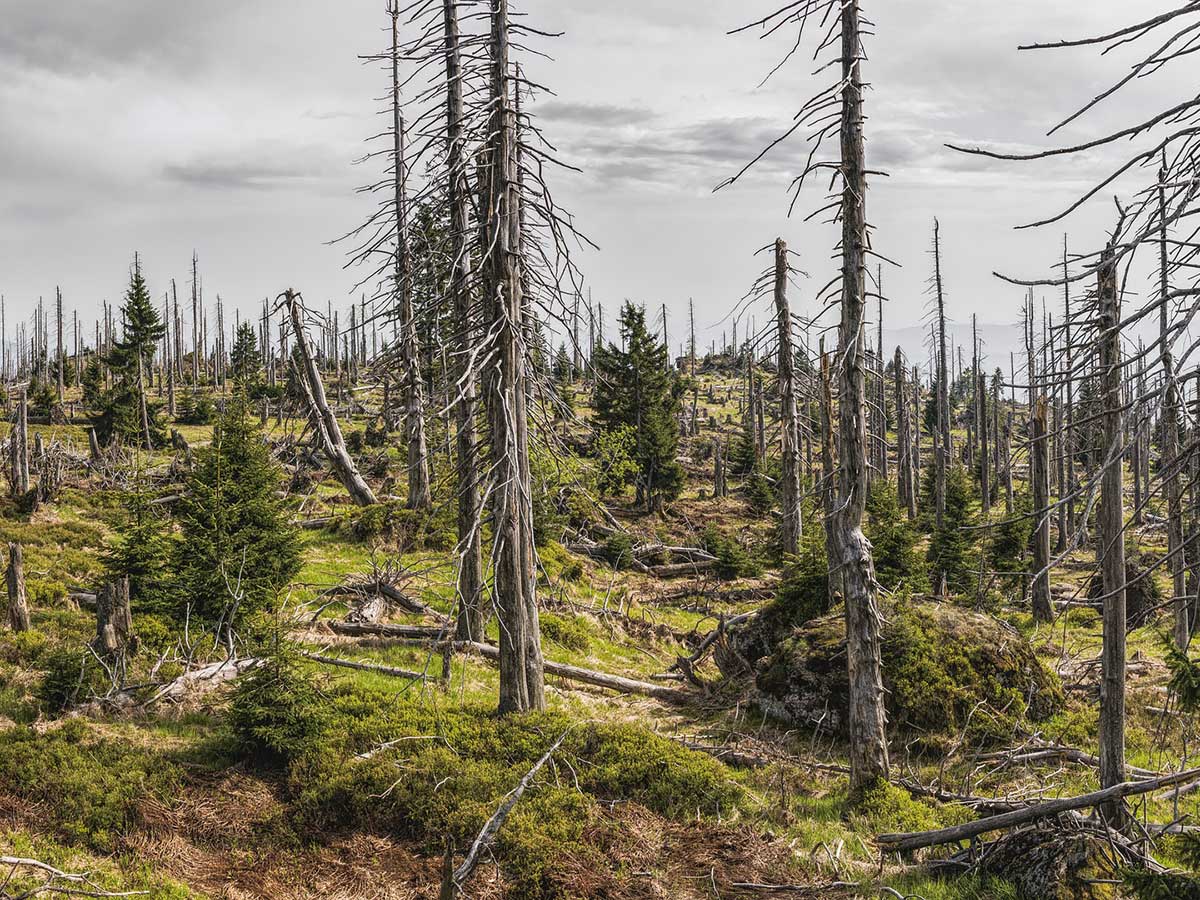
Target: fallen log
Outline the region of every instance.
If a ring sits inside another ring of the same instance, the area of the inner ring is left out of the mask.
[[[691,575],[696,575],[713,570],[720,563],[716,559],[655,566],[649,567],[649,574],[658,578],[670,578]]]
[[[956,843],[993,831],[1003,830],[1037,820],[1084,808],[1094,807],[1110,802],[1151,792],[1163,788],[1195,780],[1200,776],[1200,768],[1152,779],[1124,783],[1076,797],[1061,798],[1002,813],[960,825],[926,832],[885,834],[877,835],[876,842],[884,852],[906,852],[941,844]]]
[[[402,678],[410,680],[424,680],[427,676],[422,673],[370,663],[359,662],[307,652],[299,654],[304,658],[321,664],[378,674],[390,677]]]
[[[545,660],[544,669],[546,673],[571,680],[617,691],[621,693],[642,695],[676,704],[687,704],[692,696],[678,689],[656,684],[649,683],[560,663]],[[499,649],[491,645],[474,642],[461,642],[455,647],[473,651],[490,660],[499,660]]]
[[[448,633],[446,626],[426,626],[385,623],[359,623],[340,621],[334,621],[326,623],[335,633],[350,636],[376,636],[437,641],[446,637]]]

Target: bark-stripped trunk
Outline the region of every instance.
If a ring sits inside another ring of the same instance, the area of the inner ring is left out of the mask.
[[[20,498],[26,496],[30,490],[30,463],[28,437],[28,401],[27,390],[23,385],[19,390],[14,426],[10,436],[10,489],[13,497]]]
[[[304,391],[313,424],[326,454],[335,473],[355,502],[362,506],[374,505],[377,501],[375,495],[358,470],[348,450],[336,417],[328,404],[318,364],[312,353],[304,326],[303,312],[298,294],[289,289],[285,294],[297,346],[300,351],[302,371],[298,373],[298,381]]]
[[[1183,549],[1183,521],[1181,492],[1179,476],[1180,460],[1180,440],[1179,436],[1180,400],[1169,333],[1169,243],[1166,220],[1165,181],[1168,173],[1160,170],[1158,191],[1160,226],[1159,256],[1160,276],[1160,361],[1163,372],[1163,391],[1160,472],[1166,483],[1169,571],[1171,575],[1174,612],[1173,636],[1177,648],[1186,649],[1190,641],[1191,627],[1186,581],[1187,563]]]
[[[922,417],[920,375],[918,367],[914,366],[912,370],[912,433],[913,446],[912,457],[913,479],[912,484],[914,503],[919,506],[921,497],[921,477],[922,462],[921,455],[922,433]]]
[[[719,499],[727,497],[727,477],[724,445],[719,437],[714,439],[714,479],[713,490],[715,498]]]
[[[1115,253],[1111,244],[1101,258],[1098,288],[1098,316],[1102,413],[1105,454],[1098,525],[1103,587],[1103,634],[1099,732],[1100,781],[1102,789],[1121,783],[1126,778],[1124,744],[1126,659],[1126,573],[1123,529],[1122,462],[1121,444],[1122,439],[1120,313]],[[1122,805],[1117,802],[1101,809],[1111,823],[1117,823],[1123,820]]]
[[[459,610],[456,633],[460,640],[482,640],[485,617],[480,515],[482,504],[478,463],[479,445],[476,424],[478,405],[476,378],[470,355],[476,338],[474,305],[471,287],[471,240],[469,211],[470,199],[465,164],[464,106],[459,43],[460,37],[455,0],[444,0],[445,57],[447,88],[447,186],[454,257],[451,264],[450,282],[455,318],[454,410],[456,419],[458,572],[457,583]]]
[[[841,8],[842,66],[841,165],[842,271],[841,316],[839,335],[839,479],[834,543],[830,549],[831,567],[840,569],[845,603],[849,688],[850,778],[852,791],[860,791],[889,776],[889,767],[884,700],[880,658],[880,619],[871,547],[861,528],[865,502],[866,470],[866,411],[863,326],[865,310],[865,257],[867,246],[866,200],[867,180],[865,162],[861,34],[859,0],[847,0]]]
[[[528,424],[526,401],[526,355],[522,340],[524,315],[520,253],[521,239],[516,167],[517,151],[517,122],[510,94],[509,67],[509,0],[491,0],[490,85],[491,121],[489,131],[487,195],[482,199],[485,256],[483,278],[491,346],[485,381],[494,487],[491,493],[493,521],[493,593],[500,620],[500,683],[499,710],[504,713],[544,708],[544,681],[537,605],[534,590],[534,550],[531,494],[527,468]]]
[[[802,533],[800,465],[800,429],[791,316],[786,291],[788,274],[787,245],[781,238],[775,244],[775,298],[778,332],[778,372],[781,402],[782,458],[780,493],[782,507],[781,544],[783,555],[798,555]]]
[[[405,124],[401,110],[399,60],[399,2],[393,0],[391,15],[392,53],[391,58],[392,80],[394,212],[396,233],[394,272],[395,301],[398,308],[401,345],[402,386],[404,394],[408,476],[407,506],[411,509],[427,510],[432,508],[428,454],[424,422],[424,401],[420,370],[419,352],[412,299],[412,266],[409,243],[407,197],[407,166],[405,142]],[[334,355],[338,357],[335,337]]]
[[[1033,542],[1033,579],[1031,587],[1032,609],[1035,620],[1043,622],[1053,621],[1053,614],[1049,586],[1050,538],[1047,415],[1047,405],[1044,397],[1038,397],[1035,401],[1030,420],[1030,474],[1032,485],[1034,514],[1036,518]]]
[[[841,573],[830,550],[835,544],[836,536],[837,481],[838,475],[836,468],[836,443],[831,381],[830,360],[825,350],[825,342],[823,336],[820,340],[820,393],[822,488],[821,493],[827,552],[829,559],[829,591],[831,604],[842,595]]]
[[[8,625],[16,632],[28,631],[31,627],[30,616],[27,599],[23,563],[23,552],[20,543],[11,542],[8,544],[9,558],[6,573],[8,600]]]
[[[906,511],[910,521],[916,518],[916,499],[914,488],[913,448],[910,432],[910,418],[908,398],[905,381],[905,368],[901,349],[898,345],[895,351],[893,364],[894,372],[894,392],[897,434],[897,457],[898,499]]]
[[[121,577],[101,587],[97,595],[97,628],[96,649],[102,656],[111,659],[123,656],[125,649],[134,641],[130,599],[129,577]]]
[[[991,504],[991,484],[989,466],[990,459],[987,402],[987,394],[986,377],[978,372],[978,365],[976,369],[977,421],[977,433],[979,445],[980,483],[981,490],[983,514],[986,520],[990,512]]]
[[[943,287],[940,262],[940,224],[935,220],[934,234],[935,285],[937,308],[937,327],[938,331],[936,404],[937,412],[937,434],[938,438],[935,456],[935,488],[936,524],[941,527],[945,512],[947,479],[952,450],[951,443],[948,360]]]

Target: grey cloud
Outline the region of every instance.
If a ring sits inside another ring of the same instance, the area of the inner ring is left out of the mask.
[[[642,107],[553,100],[537,105],[536,111],[538,115],[556,123],[568,123],[595,126],[607,126],[637,124],[651,120],[655,114],[650,110]]]
[[[163,166],[163,175],[168,181],[198,187],[233,190],[261,190],[291,188],[306,182],[317,182],[331,175],[333,171],[333,163],[322,149],[314,148],[308,151],[291,149],[283,151],[266,146],[207,155]]]

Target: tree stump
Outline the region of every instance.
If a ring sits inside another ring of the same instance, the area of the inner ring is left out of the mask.
[[[27,631],[31,628],[23,568],[23,553],[20,544],[11,542],[8,546],[9,550],[9,559],[6,576],[9,602],[8,607],[8,621],[11,628],[17,632]]]

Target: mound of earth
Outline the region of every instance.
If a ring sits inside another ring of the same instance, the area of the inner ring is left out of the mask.
[[[990,616],[949,604],[921,602],[885,608],[881,650],[889,723],[897,729],[935,736],[957,734],[966,727],[977,738],[1005,739],[1019,720],[1041,721],[1057,712],[1065,701],[1058,677],[1039,660],[1029,642],[1011,627]],[[759,649],[754,665],[757,685],[769,712],[791,721],[829,728],[844,735],[847,729],[848,689],[844,614],[839,608],[831,614],[811,620],[778,639],[771,649],[752,625],[738,649],[745,655]]]

